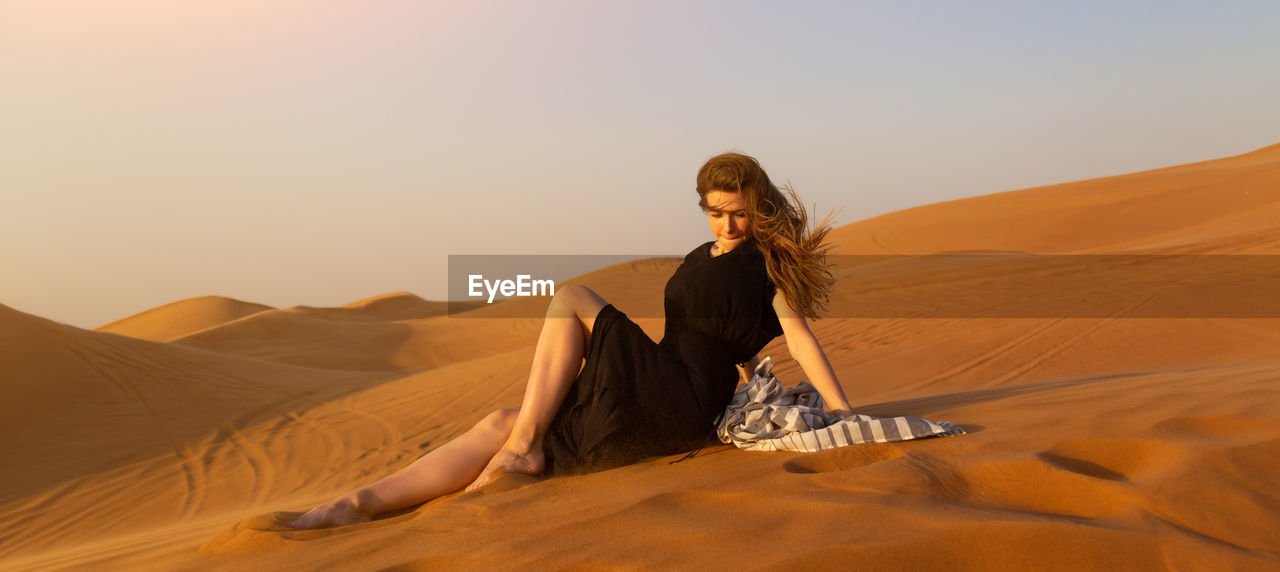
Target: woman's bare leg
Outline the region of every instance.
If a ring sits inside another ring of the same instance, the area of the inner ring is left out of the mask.
[[[545,469],[542,440],[550,423],[580,371],[598,313],[607,303],[586,286],[565,285],[558,290],[549,307],[534,355],[533,364],[521,407],[509,437],[466,490],[471,491],[483,486],[504,471],[536,475]]]
[[[367,521],[378,514],[414,505],[459,490],[478,476],[488,460],[500,449],[510,434],[518,412],[514,409],[503,409],[492,413],[467,432],[431,451],[403,469],[373,484],[347,494],[315,508],[285,525],[301,529],[309,529],[344,525]]]
[[[522,409],[495,411],[466,433],[428,453],[400,471],[373,484],[318,506],[287,525],[295,528],[310,529],[364,522],[379,514],[420,503],[458,490],[500,466],[511,472],[540,473],[543,469],[541,439],[580,368],[596,317],[606,302],[587,287],[568,285],[559,288],[549,308],[536,350]],[[517,452],[516,458],[500,456],[502,451]],[[522,422],[526,424],[517,439],[516,429]],[[500,458],[507,459],[498,464],[491,462]],[[523,411],[538,411],[526,416]]]

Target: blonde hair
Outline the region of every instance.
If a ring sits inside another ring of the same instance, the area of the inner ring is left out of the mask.
[[[767,273],[775,286],[783,292],[793,310],[809,318],[818,319],[825,310],[836,281],[825,262],[826,256],[834,246],[822,242],[830,230],[830,220],[836,213],[829,213],[812,232],[808,230],[808,215],[790,183],[784,186],[790,201],[771,181],[757,160],[749,156],[730,152],[711,157],[700,169],[697,176],[697,191],[700,197],[699,206],[706,212],[710,207],[705,196],[712,191],[740,193],[751,230],[758,246],[765,256]]]

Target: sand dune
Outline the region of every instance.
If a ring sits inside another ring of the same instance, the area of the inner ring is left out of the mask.
[[[218,296],[202,296],[178,301],[109,323],[94,330],[154,341],[167,341],[263,311],[271,309],[270,306]]]
[[[436,367],[462,359],[474,359],[535,343],[538,325],[526,319],[515,328],[509,323],[501,324],[491,320],[460,320],[441,316],[411,320],[380,321],[376,320],[353,321],[313,317],[316,313],[289,309],[266,311],[172,340],[176,344],[277,362],[340,370],[389,371],[407,371]]]
[[[316,317],[337,320],[367,320],[388,321],[407,320],[445,315],[449,310],[449,302],[429,301],[407,292],[394,292],[345,304],[338,308],[316,308],[304,306],[296,306],[290,309]],[[472,302],[463,307],[478,307],[480,303]]]
[[[1057,253],[1265,253],[1280,252],[1274,224],[1280,217],[1280,143],[1242,155],[1130,174],[993,194],[927,205],[890,213],[845,226],[830,233],[841,254],[925,254],[960,249],[1011,250],[1046,254]]]
[[[959,423],[970,433],[954,438],[858,446],[810,454],[744,452],[720,445],[678,464],[667,457],[590,475],[549,480],[510,476],[477,493],[455,494],[367,524],[325,531],[284,531],[270,521],[271,512],[298,510],[393,471],[467,428],[492,409],[519,405],[541,319],[493,318],[493,306],[474,308],[467,318],[445,316],[441,305],[400,291],[334,308],[274,308],[217,297],[183,300],[87,332],[0,305],[0,380],[4,381],[0,568],[221,568],[228,569],[442,567],[537,565],[596,567],[787,567],[1190,569],[1280,569],[1280,495],[1273,485],[1280,458],[1280,318],[1090,318],[839,318],[810,322],[858,411],[876,416],[911,415]],[[832,233],[844,254],[1012,251],[1044,253],[1268,253],[1280,244],[1280,145],[1240,156],[1120,176],[997,194],[920,207],[847,225]],[[570,280],[593,287],[626,313],[660,314],[662,287],[677,261],[658,259],[617,265]],[[765,348],[785,384],[805,379],[779,338]],[[852,304],[869,294],[842,280],[833,307]],[[662,319],[637,320],[656,340]],[[536,309],[547,300],[509,301]]]

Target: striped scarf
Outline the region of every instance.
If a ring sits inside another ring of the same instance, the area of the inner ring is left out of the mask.
[[[726,409],[717,420],[716,431],[721,442],[733,444],[742,449],[760,451],[793,451],[812,452],[854,444],[897,441],[965,434],[964,429],[949,422],[934,422],[914,417],[879,418],[866,415],[855,414],[833,420],[823,410],[823,400],[815,388],[805,380],[792,388],[783,389],[781,382],[773,375],[771,357],[765,357],[756,368],[750,382],[737,390]]]

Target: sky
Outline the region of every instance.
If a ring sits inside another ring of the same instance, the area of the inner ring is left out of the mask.
[[[816,220],[835,210],[837,226],[924,204],[1235,155],[1280,142],[1280,3],[1272,1],[800,1],[533,1],[0,0],[0,304],[87,329],[178,300],[212,294],[276,306],[334,306],[398,290],[444,300],[449,254],[616,254],[680,256],[712,238],[694,189],[696,170],[710,156],[733,150],[757,157],[775,182],[792,184]]]

